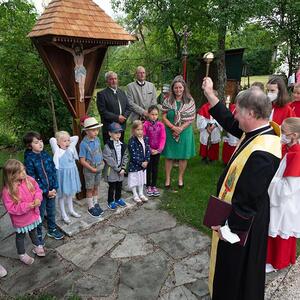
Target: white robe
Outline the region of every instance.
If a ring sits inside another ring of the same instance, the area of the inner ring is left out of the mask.
[[[288,239],[289,237],[293,237],[300,238],[300,177],[284,177],[282,176],[286,168],[286,155],[282,160],[278,169],[275,175],[270,184],[268,191],[270,198],[270,215],[269,232],[269,236],[274,237],[279,236],[284,239]]]

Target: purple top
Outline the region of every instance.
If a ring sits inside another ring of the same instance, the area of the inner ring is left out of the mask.
[[[166,133],[164,124],[162,122],[158,121],[152,122],[154,121],[145,121],[144,124],[143,128],[144,132],[144,136],[146,136],[149,138],[149,142],[151,150],[157,150],[160,154],[163,150],[165,145],[166,139]]]

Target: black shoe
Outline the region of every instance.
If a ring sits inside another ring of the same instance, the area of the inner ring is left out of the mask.
[[[169,190],[171,187],[170,183],[169,185],[166,185],[164,186],[166,190]]]
[[[184,187],[184,183],[180,184],[178,182],[178,188],[181,189]]]

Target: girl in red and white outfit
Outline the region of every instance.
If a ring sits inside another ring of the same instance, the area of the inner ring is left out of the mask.
[[[213,118],[209,113],[210,105],[209,103],[205,103],[205,104],[201,106],[197,113],[197,119],[196,123],[198,128],[200,132],[200,146],[199,153],[203,161],[209,162],[210,161],[214,161],[219,159],[219,144],[221,140],[221,127]]]
[[[289,102],[289,97],[286,86],[282,78],[278,77],[278,76],[274,77],[276,76],[270,78],[267,84],[267,95],[270,100],[272,103],[272,108],[273,108],[269,119],[275,122],[279,125],[281,125],[283,121],[287,118],[296,116]]]
[[[238,143],[239,139],[227,132],[226,134],[227,135],[223,137],[223,144],[222,157],[222,161],[225,163],[223,164],[227,164],[235,150]],[[235,110],[235,104],[233,103],[229,103],[229,105],[228,109],[234,114]]]
[[[271,272],[277,269],[283,269],[291,264],[295,264],[296,256],[296,238],[300,238],[300,203],[299,199],[300,191],[300,147],[299,143],[300,135],[300,118],[292,117],[294,118],[287,118],[283,123],[281,129],[282,131],[281,142],[287,146],[287,153],[283,158],[277,171],[269,187],[268,191],[270,198],[270,215],[269,232],[266,268],[266,272]]]
[[[293,109],[296,116],[296,117],[300,117],[300,83],[296,83],[294,86],[293,91],[293,102],[291,104],[292,109]]]

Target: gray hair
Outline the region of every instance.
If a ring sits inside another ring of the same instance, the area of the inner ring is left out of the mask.
[[[105,73],[105,81],[107,82],[110,77],[113,76],[118,76],[117,73],[116,73],[112,71],[109,71]]]
[[[246,109],[254,112],[254,115],[256,119],[269,119],[272,109],[272,105],[270,101],[265,93],[259,89],[255,87],[252,87],[248,89],[239,93],[236,98],[236,102],[238,106],[242,109]]]

